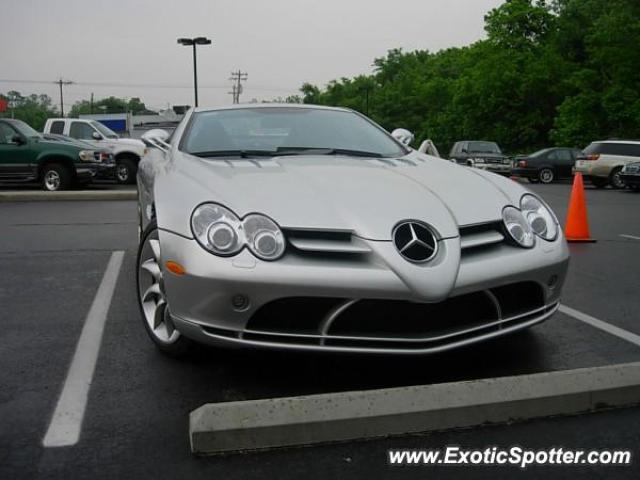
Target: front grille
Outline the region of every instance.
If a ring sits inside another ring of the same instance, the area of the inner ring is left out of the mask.
[[[292,252],[301,255],[306,255],[333,256],[338,255],[356,256],[371,253],[371,249],[365,241],[347,231],[309,230],[304,230],[286,229],[284,233]]]
[[[235,331],[213,327],[202,327],[210,334],[260,343],[282,344],[323,347],[343,347],[351,349],[412,350],[437,349],[508,328],[540,320],[555,309],[558,305],[545,305],[543,287],[534,282],[521,282],[450,298],[440,303],[421,303],[395,300],[367,299],[358,300],[338,298],[296,297],[279,299],[265,304],[253,314],[243,331]]]
[[[478,249],[504,242],[505,238],[503,231],[503,227],[501,222],[491,222],[480,224],[464,226],[459,228],[462,253],[466,253],[472,249]]]

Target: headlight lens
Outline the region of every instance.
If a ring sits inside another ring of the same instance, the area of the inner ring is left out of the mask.
[[[241,223],[237,216],[232,212],[224,207],[216,204],[203,204],[196,208],[192,215],[191,222],[192,229],[196,239],[205,249],[215,254],[223,256],[233,255],[239,252],[243,246]]]
[[[265,260],[274,260],[280,257],[284,253],[285,247],[284,238],[280,229],[277,224],[267,217],[259,214],[251,214],[244,218],[243,223],[247,247],[258,257]]]
[[[80,160],[83,161],[87,162],[94,161],[94,152],[89,150],[81,150],[78,155],[79,155]]]
[[[246,245],[255,256],[264,260],[275,260],[281,257],[285,249],[285,242],[283,234],[277,224],[269,218],[260,214],[251,214],[241,220],[230,210],[220,205],[212,203],[199,205],[194,211],[191,218],[192,230],[197,241],[207,250],[219,256],[231,256],[236,254]]]
[[[557,237],[559,228],[557,220],[551,210],[536,197],[530,194],[524,194],[520,203],[522,213],[531,227],[534,233],[540,237],[548,241],[554,241]]]
[[[521,246],[527,248],[533,247],[535,240],[533,230],[520,210],[512,206],[508,206],[503,209],[502,215],[504,224],[511,237]]]

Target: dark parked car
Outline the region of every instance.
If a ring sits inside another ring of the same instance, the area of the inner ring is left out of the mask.
[[[458,141],[453,146],[450,153],[449,158],[457,163],[508,176],[511,174],[511,161],[502,152],[497,143],[486,141]]]
[[[81,146],[64,142],[47,140],[39,133],[24,122],[11,119],[0,119],[0,182],[40,182],[45,190],[54,191],[68,189],[75,183],[86,183],[92,181],[101,163],[96,161],[93,150],[86,149]]]
[[[625,185],[632,189],[636,191],[640,191],[640,161],[635,163],[631,163],[624,166],[621,171],[620,176]]]
[[[581,153],[580,149],[564,148],[546,148],[525,156],[517,156],[514,160],[512,174],[516,176],[527,178],[530,182],[535,183],[539,182],[547,184],[559,179],[572,177],[572,172],[576,159]]]

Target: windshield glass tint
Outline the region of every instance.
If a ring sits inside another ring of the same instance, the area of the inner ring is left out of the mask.
[[[383,156],[400,156],[406,153],[389,135],[359,115],[350,112],[309,108],[263,107],[223,110],[195,113],[181,143],[181,149],[189,153],[196,153],[223,151],[246,151],[265,150],[270,151],[292,149],[339,149],[371,152]]]
[[[39,137],[40,133],[38,132],[23,121],[17,121],[13,123],[14,128],[21,134],[26,137]]]
[[[118,138],[117,134],[102,124],[94,121],[95,122],[91,122],[91,125],[95,128],[104,136],[108,138]]]
[[[469,149],[468,147],[469,152],[482,153],[501,153],[500,149],[499,149],[498,145],[492,142],[469,142]]]

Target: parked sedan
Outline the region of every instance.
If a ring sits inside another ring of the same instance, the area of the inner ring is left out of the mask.
[[[189,350],[192,340],[208,344],[307,350],[407,354],[438,352],[501,336],[543,322],[557,310],[568,263],[568,249],[555,215],[541,199],[508,179],[481,170],[471,169],[412,150],[367,118],[348,109],[303,105],[269,104],[190,109],[168,144],[166,131],[148,132],[143,138],[154,146],[140,164],[138,179],[141,236],[137,260],[137,295],[144,326],[151,340],[163,351],[175,355]]]
[[[513,175],[526,178],[533,183],[541,182],[546,184],[551,183],[559,179],[568,178],[572,178],[572,172],[576,159],[581,153],[580,149],[564,148],[547,148],[538,151],[526,156],[517,156],[514,160],[514,166],[512,170]]]

